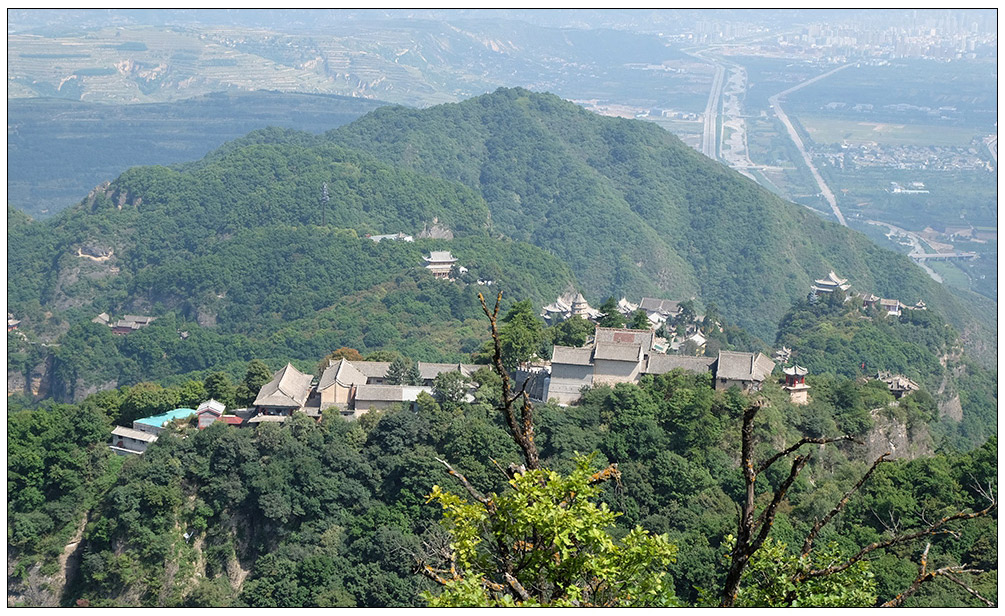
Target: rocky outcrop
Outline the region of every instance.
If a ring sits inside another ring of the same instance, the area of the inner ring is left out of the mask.
[[[41,399],[47,397],[51,390],[52,355],[48,355],[45,360],[33,368],[30,373],[28,379],[28,383],[29,387],[28,392],[34,399]]]
[[[880,408],[870,411],[873,421],[873,427],[869,432],[865,440],[867,454],[865,459],[874,460],[887,451],[890,455],[890,459],[913,459],[923,456],[931,455],[934,451],[932,439],[926,427],[910,426],[896,417],[889,408]]]
[[[948,418],[958,422],[962,421],[963,417],[963,411],[960,396],[957,394],[946,400],[938,402],[939,414],[940,418]]]
[[[27,380],[22,372],[15,370],[8,370],[7,395],[20,394],[26,393]]]
[[[113,380],[98,384],[86,384],[82,379],[78,379],[73,389],[72,396],[72,402],[76,403],[81,401],[90,395],[99,392],[114,389],[119,386],[117,380]]]
[[[444,225],[438,222],[438,219],[434,218],[431,226],[424,223],[422,231],[418,234],[418,238],[444,239],[449,240],[454,238],[452,231]]]

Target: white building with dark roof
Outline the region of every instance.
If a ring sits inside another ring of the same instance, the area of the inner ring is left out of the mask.
[[[110,447],[117,455],[139,455],[143,453],[149,445],[157,440],[157,435],[149,432],[121,426],[117,426],[113,429]]]
[[[680,313],[680,302],[671,300],[643,297],[639,304],[639,309],[644,310],[649,318],[651,322],[662,323],[672,319]]]
[[[545,395],[546,399],[554,399],[561,404],[572,404],[580,398],[582,388],[602,384],[612,385],[621,382],[636,382],[645,366],[645,360],[652,349],[654,337],[653,331],[596,327],[593,344],[578,348],[554,345],[551,362],[551,372]]]
[[[879,300],[878,304],[881,310],[892,316],[901,316],[903,308],[906,308],[898,299],[888,299],[884,298]]]

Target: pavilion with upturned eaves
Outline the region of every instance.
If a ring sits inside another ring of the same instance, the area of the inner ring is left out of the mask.
[[[837,290],[841,290],[847,292],[851,286],[846,279],[839,278],[834,271],[830,271],[828,276],[822,279],[817,279],[811,289],[816,293],[832,293]]]
[[[425,268],[430,271],[435,278],[444,279],[449,279],[453,268],[457,260],[449,251],[431,251],[430,255],[423,258],[426,263]]]
[[[782,369],[785,376],[785,384],[782,388],[789,392],[791,403],[798,405],[806,405],[809,401],[808,392],[809,386],[805,384],[805,375],[809,372],[806,368],[796,365]]]

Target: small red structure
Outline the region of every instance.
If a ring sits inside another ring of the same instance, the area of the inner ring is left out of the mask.
[[[808,392],[809,386],[805,384],[805,375],[809,372],[806,368],[796,365],[782,369],[785,376],[785,386],[782,388],[789,391],[791,403],[798,405],[805,405],[809,403]]]

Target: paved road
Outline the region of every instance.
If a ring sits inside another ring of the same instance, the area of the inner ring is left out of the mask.
[[[942,283],[943,280],[941,276],[925,263],[916,259],[917,255],[925,254],[921,245],[921,238],[916,234],[889,223],[872,220],[866,220],[868,224],[886,227],[890,229],[890,235],[899,235],[907,237],[912,246],[912,250],[908,256],[918,265],[927,272],[930,277],[937,282]]]
[[[821,193],[830,206],[839,223],[843,226],[847,226],[844,216],[838,207],[835,196],[826,184],[819,172],[813,164],[810,156],[788,117],[780,106],[780,100],[789,94],[852,65],[847,64],[810,79],[769,98],[769,103],[777,116],[785,125],[790,137],[797,147],[801,154],[805,163],[811,172],[820,189]]]
[[[719,102],[721,95],[723,86],[725,69],[722,65],[716,64],[714,69],[716,69],[708,101],[705,109],[701,152],[707,156],[714,159],[717,158],[716,151],[716,132]]]
[[[987,146],[994,160],[995,164],[997,164],[997,137],[994,137],[988,141]]]

